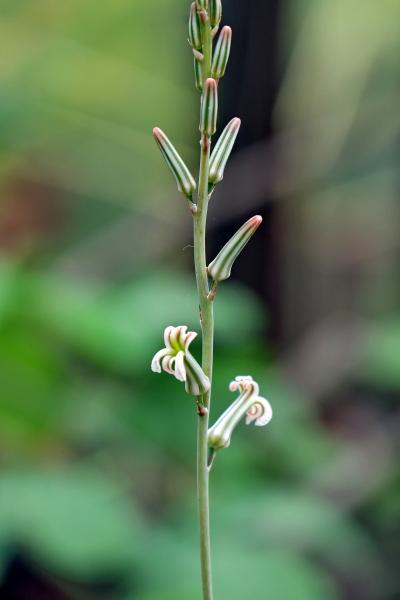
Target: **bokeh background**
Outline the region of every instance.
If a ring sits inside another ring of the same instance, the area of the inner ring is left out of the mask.
[[[1,0],[0,15],[0,597],[5,600],[199,600],[195,487],[195,415],[193,404],[173,378],[150,374],[150,358],[161,346],[164,326],[183,323],[198,330],[189,214],[150,136],[153,125],[164,128],[195,172],[198,158],[198,96],[193,86],[192,59],[186,42],[188,2],[173,0],[68,0]],[[398,1],[320,0],[226,0],[223,22],[235,28],[232,59],[221,89],[220,128],[236,114],[244,120],[236,150],[209,208],[209,259],[247,217],[262,213],[264,224],[235,266],[233,277],[220,288],[216,304],[215,418],[231,399],[227,384],[236,374],[251,373],[273,405],[275,417],[267,429],[239,427],[229,450],[220,453],[212,473],[212,524],[216,597],[220,599],[329,600],[394,600],[400,597],[399,562],[400,481],[397,458],[400,425],[399,138],[400,5]]]

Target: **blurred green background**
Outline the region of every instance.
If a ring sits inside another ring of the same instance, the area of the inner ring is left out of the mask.
[[[174,378],[150,374],[150,359],[161,346],[164,326],[184,323],[198,330],[192,261],[190,217],[150,136],[153,125],[161,126],[174,141],[192,169],[196,170],[198,147],[198,95],[194,89],[186,23],[189,2],[174,0],[118,0],[100,3],[90,0],[1,0],[0,9],[0,597],[5,600],[193,600],[200,598],[195,495],[195,410]],[[222,187],[214,194],[210,210],[210,256],[247,217],[260,212],[266,222],[236,266],[233,278],[220,287],[216,304],[216,345],[213,420],[231,400],[227,385],[238,373],[252,374],[274,407],[274,419],[266,429],[238,427],[229,451],[220,452],[212,474],[212,529],[216,599],[393,600],[400,597],[399,560],[400,481],[397,458],[400,425],[399,144],[399,99],[400,4],[395,0],[280,0],[225,1],[224,23],[234,26],[234,47],[228,74],[221,87],[221,126],[235,114],[243,118],[243,130]]]

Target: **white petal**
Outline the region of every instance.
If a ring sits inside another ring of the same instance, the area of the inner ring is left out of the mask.
[[[272,418],[273,414],[271,405],[269,403],[266,399],[261,397],[257,397],[254,403],[247,412],[246,419],[246,425],[251,423],[254,421],[255,426],[264,426],[268,424]]]
[[[186,334],[185,332],[185,338],[183,341],[183,345],[185,352],[187,352],[192,341],[197,337],[197,333],[195,332],[189,332]]]
[[[154,372],[161,373],[161,366],[160,362],[163,357],[169,353],[169,350],[164,348],[156,353],[153,358],[151,364],[151,370]]]
[[[164,333],[164,342],[165,346],[167,349],[171,349],[172,348],[170,342],[170,336],[174,328],[173,326],[169,326],[165,328]]]
[[[177,354],[175,362],[175,370],[174,372],[176,379],[183,382],[186,381],[186,371],[184,361],[185,354],[182,351]]]
[[[164,371],[168,373],[173,375],[175,374],[174,370],[175,356],[174,356],[169,353],[162,359],[161,364],[161,366]]]

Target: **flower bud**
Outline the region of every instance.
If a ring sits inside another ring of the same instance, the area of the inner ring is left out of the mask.
[[[177,182],[178,190],[184,194],[190,201],[196,188],[196,182],[182,159],[175,148],[162,130],[157,127],[153,129],[153,136],[160,149],[163,156],[166,162]]]
[[[201,62],[194,58],[194,64],[195,82],[195,86],[197,90],[202,91],[203,87],[202,67]]]
[[[262,216],[256,215],[248,220],[233,236],[222,249],[214,260],[210,264],[207,269],[210,276],[216,281],[222,281],[226,279],[230,276],[233,263],[262,222]]]
[[[208,445],[213,450],[217,450],[222,448],[226,448],[230,445],[232,432],[243,417],[246,416],[246,425],[254,421],[256,426],[263,426],[268,424],[272,417],[272,409],[269,403],[266,399],[259,396],[259,385],[249,376],[239,376],[230,384],[229,388],[232,392],[239,390],[240,394],[237,398],[219,418],[213,426],[208,430]]]
[[[230,155],[241,125],[241,120],[238,118],[233,118],[225,128],[218,140],[213,150],[210,161],[209,174],[209,181],[214,185],[222,181],[226,164]]]
[[[213,28],[218,26],[221,20],[222,16],[222,4],[221,0],[209,0],[209,16],[211,27]]]
[[[201,23],[200,18],[197,11],[196,2],[193,2],[190,7],[189,22],[189,40],[190,44],[194,49],[198,50],[202,50],[201,27]]]
[[[218,98],[217,83],[214,79],[210,78],[205,81],[201,102],[200,125],[200,131],[209,138],[215,133],[217,124],[218,104]]]
[[[216,46],[213,57],[211,72],[212,77],[217,80],[221,78],[225,73],[226,68],[228,61],[230,52],[232,37],[232,29],[228,26],[224,26],[220,33]]]

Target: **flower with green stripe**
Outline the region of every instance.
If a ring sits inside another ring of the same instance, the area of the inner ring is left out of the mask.
[[[177,380],[185,383],[185,389],[187,393],[195,396],[199,396],[207,392],[210,387],[210,381],[203,371],[201,367],[189,351],[189,346],[198,334],[195,332],[188,332],[186,326],[167,326],[164,332],[164,339],[165,347],[156,353],[152,359],[151,368],[153,372],[160,373],[162,370],[174,376]]]
[[[230,384],[229,389],[232,391],[239,391],[240,393],[238,397],[228,408],[208,431],[208,445],[212,452],[222,448],[226,448],[230,445],[232,432],[243,417],[246,417],[246,424],[254,423],[257,426],[264,426],[268,424],[272,418],[272,409],[268,401],[264,398],[259,396],[259,385],[249,376],[238,376]]]

